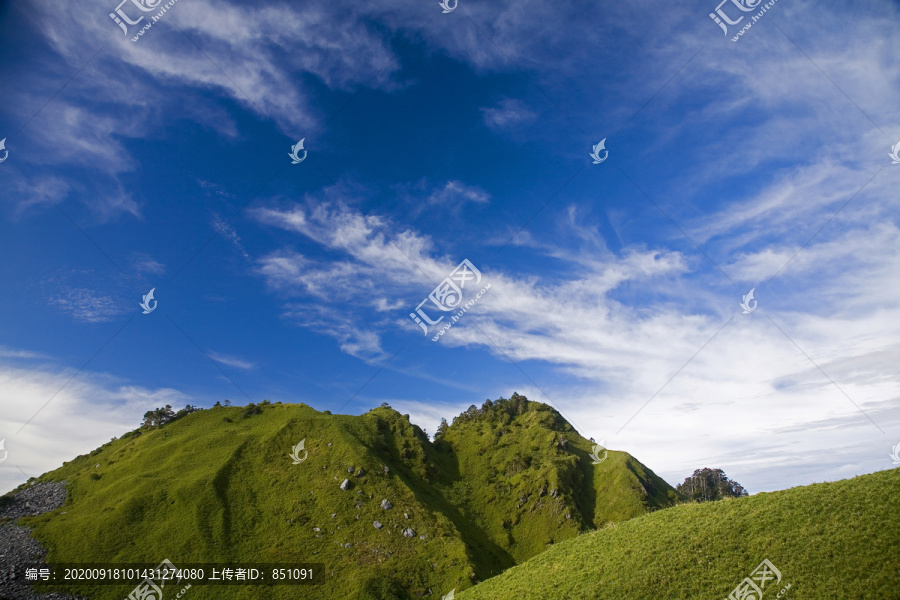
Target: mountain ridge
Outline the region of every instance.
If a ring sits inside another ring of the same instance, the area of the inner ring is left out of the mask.
[[[168,423],[132,431],[39,477],[36,481],[69,481],[66,502],[60,509],[22,520],[47,550],[49,562],[152,562],[168,558],[175,563],[222,561],[320,562],[328,566],[323,584],[303,589],[312,598],[416,598],[473,585],[543,552],[546,548],[606,523],[622,521],[674,503],[674,490],[628,453],[609,450],[605,461],[594,465],[590,453],[594,444],[580,436],[553,408],[515,394],[462,414],[441,428],[433,441],[405,415],[383,405],[358,416],[322,413],[308,406],[276,403],[197,410]],[[123,597],[129,590],[115,586],[79,586],[65,590],[93,599]],[[227,586],[215,590],[215,598],[243,598],[239,589]],[[289,454],[304,439],[306,458],[296,465]],[[272,598],[292,598],[290,589],[274,587],[265,592]],[[204,598],[211,588],[197,587],[193,595]]]

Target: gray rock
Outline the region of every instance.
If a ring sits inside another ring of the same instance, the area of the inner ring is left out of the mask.
[[[62,506],[66,497],[65,482],[42,482],[35,486],[30,487],[14,495],[9,503],[0,509],[0,518],[8,518],[14,520],[24,516],[36,516],[56,509]]]
[[[410,519],[410,517],[408,513],[404,512],[404,516],[406,519]]]
[[[351,543],[348,543],[344,544],[344,547],[347,548],[351,548],[352,546],[352,544]]]
[[[416,532],[411,528],[407,528],[402,531],[403,536],[408,538],[412,538],[416,536]]]
[[[356,477],[361,477],[365,475],[365,470],[361,467],[360,467],[357,472]]]
[[[345,491],[349,489],[350,485],[350,483],[349,479],[345,479],[340,485],[340,489]]]
[[[387,465],[383,465],[383,470],[386,475],[389,471],[389,469]]]
[[[322,530],[318,527],[314,527],[313,530],[313,531],[318,532]]]
[[[64,595],[57,592],[49,594],[38,594],[32,591],[30,584],[24,578],[26,566],[41,568],[47,551],[31,536],[30,529],[13,524],[18,517],[39,515],[57,509],[64,503],[66,495],[65,482],[44,482],[36,484],[32,483],[28,488],[12,496],[10,501],[0,510],[0,518],[12,518],[12,523],[0,524],[0,584],[0,598],[7,598],[11,600],[76,600],[76,596]]]
[[[380,529],[384,526],[378,521],[374,521],[373,524],[373,525],[376,529]]]
[[[348,468],[348,473],[353,474],[355,470],[355,467],[351,466],[349,467]]]
[[[393,507],[392,503],[388,500],[387,499],[383,499],[381,503],[381,508],[385,510],[389,510],[393,508]]]
[[[335,518],[337,513],[332,513],[331,516],[332,520],[333,519]]]
[[[333,443],[329,442],[327,445],[330,447],[333,446]]]
[[[423,534],[419,536],[420,539],[425,540],[427,539],[427,536],[424,534]]]

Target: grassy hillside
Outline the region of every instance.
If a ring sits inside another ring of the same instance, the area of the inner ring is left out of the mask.
[[[618,522],[673,503],[675,498],[672,488],[627,453],[609,451],[604,461],[595,466],[590,455],[593,444],[583,438],[551,407],[514,394],[509,400],[485,403],[481,409],[470,410],[456,418],[445,434],[439,436],[436,447],[453,462],[453,468],[467,475],[459,481],[458,499],[461,505],[476,508],[467,517],[478,524],[494,543],[511,556],[510,566],[545,550],[547,546],[610,522]]]
[[[532,599],[613,600],[727,598],[730,592],[766,558],[783,573],[781,584],[764,588],[766,600],[773,599],[789,583],[791,587],[781,598],[801,600],[900,598],[900,524],[894,500],[900,496],[900,470],[894,469],[838,482],[813,485],[718,502],[680,505],[568,540],[493,579],[455,595],[460,600]]]
[[[467,588],[599,523],[628,519],[668,502],[673,490],[626,453],[610,452],[607,460],[595,466],[587,455],[591,446],[550,408],[518,397],[497,403],[504,410],[468,415],[446,430],[434,445],[406,416],[384,407],[359,416],[333,415],[302,405],[268,404],[249,411],[241,407],[218,407],[189,414],[162,427],[134,431],[37,479],[69,482],[66,504],[56,511],[20,520],[49,551],[49,562],[157,562],[167,557],[175,563],[228,561],[324,563],[326,583],[315,587],[276,587],[263,591],[234,586],[192,587],[190,598],[303,598],[399,599],[440,596],[450,590]],[[68,589],[95,600],[123,598],[131,587],[87,586]],[[295,466],[287,453],[303,438],[309,458]],[[412,538],[401,534],[409,526],[416,532]],[[349,490],[339,489],[343,479],[350,479]],[[394,508],[382,509],[382,499],[388,499]]]

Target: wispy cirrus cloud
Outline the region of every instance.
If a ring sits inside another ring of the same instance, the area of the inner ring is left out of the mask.
[[[255,364],[237,357],[221,353],[211,351],[206,353],[208,357],[215,361],[228,366],[243,370],[251,370],[255,368]]]
[[[484,204],[490,202],[490,194],[477,186],[468,185],[461,181],[457,180],[453,180],[445,182],[444,186],[432,192],[428,199],[432,204],[446,204],[459,205],[467,202],[471,202]]]
[[[319,203],[311,207],[296,204],[280,208],[262,208],[254,211],[254,218],[263,223],[299,233],[343,254],[343,258],[330,261],[312,258],[284,248],[261,258],[259,272],[271,287],[287,297],[299,296],[328,302],[334,312],[348,318],[335,304],[340,303],[369,306],[375,308],[400,305],[404,298],[409,303],[442,279],[457,265],[451,260],[434,256],[431,239],[409,229],[399,231],[386,219],[362,216],[339,204]],[[475,313],[492,312],[492,307],[502,307],[503,319],[514,324],[528,322],[528,329],[562,331],[564,324],[552,325],[560,307],[574,321],[602,318],[604,325],[611,324],[613,310],[620,313],[626,309],[605,296],[624,282],[647,281],[681,272],[686,268],[678,253],[633,251],[620,258],[604,251],[597,259],[585,261],[583,257],[569,256],[579,274],[555,289],[536,285],[533,281],[492,271],[491,299],[483,299]],[[370,340],[372,332],[382,332],[400,322],[411,331],[416,328],[413,323],[395,317],[392,322],[368,323],[365,328]],[[584,348],[571,350],[573,354],[595,354],[598,347],[588,348],[587,343]],[[614,340],[609,340],[609,353],[615,355]],[[343,337],[353,328],[348,325],[341,329]],[[614,321],[625,321],[619,313]]]
[[[146,254],[137,254],[131,262],[132,269],[139,275],[160,275],[166,272],[166,266]]]
[[[496,106],[481,108],[484,122],[489,128],[497,130],[503,130],[513,128],[517,126],[529,124],[535,121],[537,117],[537,113],[529,109],[522,100],[511,98],[503,98]]]
[[[16,349],[0,346],[0,358],[10,358],[33,359],[45,358],[46,356],[42,354],[26,350]]]
[[[90,58],[79,44],[85,36],[118,42],[118,60],[160,80],[198,88],[213,89],[245,106],[249,110],[271,117],[285,129],[309,127],[320,118],[307,98],[306,92],[298,75],[312,75],[334,90],[355,90],[359,85],[389,89],[397,85],[390,78],[400,65],[384,38],[355,15],[328,3],[289,5],[277,3],[247,5],[211,0],[198,0],[190,3],[178,3],[162,21],[175,20],[178,28],[156,26],[139,44],[131,43],[111,21],[97,18],[93,11],[54,7],[39,19],[48,39],[67,60],[77,64]],[[185,42],[182,31],[203,49],[202,53],[183,54],[181,47]],[[124,92],[117,79],[105,78],[100,83],[111,90]],[[147,39],[154,36],[169,43],[148,44]],[[134,104],[145,85],[131,91]],[[103,2],[96,1],[96,6],[110,12]],[[119,79],[129,74],[118,72]]]
[[[99,293],[94,290],[83,288],[72,288],[50,300],[51,304],[58,307],[62,310],[78,320],[91,323],[98,323],[111,321],[128,311],[120,301],[110,296]]]
[[[250,258],[233,224],[225,220],[217,214],[213,214],[211,221],[211,226],[219,235],[233,246],[244,259],[249,260]]]

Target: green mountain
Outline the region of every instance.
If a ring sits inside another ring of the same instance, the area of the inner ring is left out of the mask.
[[[99,562],[158,563],[167,558],[175,564],[210,562],[322,563],[321,585],[298,587],[193,586],[185,600],[256,598],[374,599],[439,598],[451,590],[469,588],[586,531],[630,519],[673,504],[674,490],[629,454],[612,450],[592,459],[592,442],[583,438],[551,407],[515,395],[471,408],[440,431],[434,443],[404,415],[384,406],[360,416],[334,415],[302,405],[267,404],[245,407],[217,407],[192,413],[159,427],[135,430],[38,478],[37,482],[67,481],[66,505],[45,514],[18,519],[48,551],[49,563]],[[93,600],[122,600],[134,586],[40,587],[79,594]],[[288,455],[303,439],[299,465]]]
[[[900,599],[900,525],[895,500],[900,497],[900,470],[894,469],[846,480],[709,503],[680,505],[568,540],[508,571],[455,596],[458,600],[537,599],[603,600],[714,599],[726,598],[746,578],[768,580],[762,590],[764,600]],[[769,576],[750,576],[766,558],[779,571],[780,581],[769,568]]]

